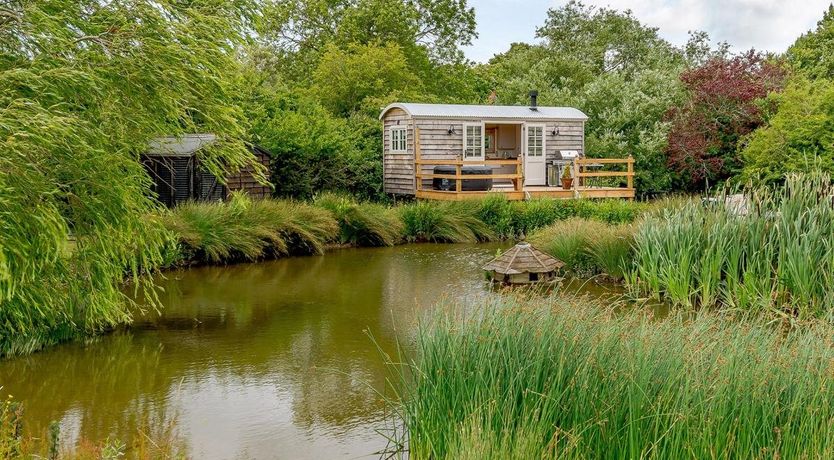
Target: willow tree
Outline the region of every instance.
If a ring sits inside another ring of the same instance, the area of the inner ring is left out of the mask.
[[[220,175],[252,162],[243,144],[239,110],[232,104],[238,83],[236,48],[245,40],[254,6],[247,1],[183,1],[11,0],[0,5],[0,355],[26,352],[46,344],[108,329],[130,321],[130,302],[118,287],[126,276],[138,277],[161,262],[167,237],[153,217],[158,205],[149,194],[149,179],[136,159],[153,137],[188,132],[216,132],[222,141],[202,158],[211,170]]]

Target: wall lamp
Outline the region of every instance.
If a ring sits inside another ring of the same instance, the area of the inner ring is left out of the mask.
[[[551,133],[554,137],[555,136],[560,134],[559,128],[555,126]]]
[[[447,132],[451,135],[456,133],[455,129],[453,125],[450,125],[450,126]]]

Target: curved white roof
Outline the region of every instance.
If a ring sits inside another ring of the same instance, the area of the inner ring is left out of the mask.
[[[394,108],[400,108],[413,117],[418,118],[473,119],[521,119],[525,120],[534,119],[587,120],[588,116],[576,108],[566,107],[555,107],[539,106],[534,110],[527,106],[474,105],[454,104],[393,103],[383,109],[380,115],[381,120],[388,111]]]

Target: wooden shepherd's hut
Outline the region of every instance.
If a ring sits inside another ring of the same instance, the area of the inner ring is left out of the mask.
[[[488,263],[482,268],[490,274],[493,281],[514,284],[524,284],[550,280],[554,278],[557,270],[563,267],[564,263],[542,252],[526,242],[521,242]]]

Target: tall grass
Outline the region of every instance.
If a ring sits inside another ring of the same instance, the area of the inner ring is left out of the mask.
[[[755,312],[770,311],[802,318],[830,316],[834,310],[834,205],[831,197],[834,192],[827,177],[817,176],[792,176],[782,188],[770,190],[759,189],[748,192],[749,208],[747,213],[740,213],[726,205],[722,197],[712,207],[692,202],[679,207],[648,215],[639,226],[635,236],[635,268],[630,280],[634,290],[670,300],[674,304],[689,308],[704,307],[725,307]]]
[[[163,217],[167,228],[177,236],[186,259],[214,263],[241,260],[255,260],[263,257],[293,253],[323,253],[326,242],[338,234],[338,224],[328,211],[306,204],[290,201],[266,200],[253,200],[243,194],[235,194],[228,203],[219,202],[189,203],[179,206]]]
[[[400,208],[401,217],[404,227],[404,236],[407,241],[420,241],[454,243],[489,241],[497,239],[497,235],[479,216],[480,201],[476,200],[454,202],[450,201],[442,201],[434,202],[422,201],[407,205]]]
[[[622,278],[631,261],[633,227],[627,224],[612,225],[596,220],[577,218],[572,218],[552,224],[537,231],[527,239],[538,248],[563,261],[568,269],[580,275],[590,276],[599,273],[604,273],[616,279]]]
[[[416,340],[417,356],[411,365],[396,366],[395,385],[407,434],[408,455],[413,459],[470,458],[831,458],[834,453],[834,380],[831,373],[834,351],[829,328],[822,324],[786,333],[759,322],[730,321],[711,312],[692,317],[681,314],[657,319],[635,310],[617,314],[586,299],[554,297],[547,300],[518,298],[495,301],[480,311],[441,315],[419,328]]]
[[[315,198],[314,205],[330,211],[339,224],[339,242],[343,244],[350,244],[360,246],[392,246],[401,240],[403,226],[396,211],[385,205],[367,202],[360,203],[351,197],[329,193],[323,193]]]

